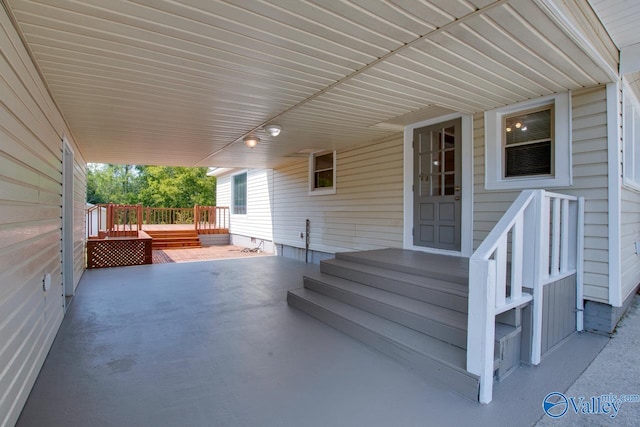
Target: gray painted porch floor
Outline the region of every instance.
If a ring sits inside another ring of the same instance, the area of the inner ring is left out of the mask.
[[[286,290],[302,287],[302,275],[318,267],[280,257],[256,258],[118,268],[86,271],[62,326],[17,425],[21,426],[333,426],[532,425],[543,416],[541,401],[549,391],[566,391],[607,343],[608,338],[591,334],[576,334],[564,345],[552,353],[537,367],[522,367],[494,388],[494,402],[482,406],[428,381],[392,360],[286,304]]]

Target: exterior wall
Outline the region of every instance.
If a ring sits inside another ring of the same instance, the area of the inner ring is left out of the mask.
[[[231,184],[233,174],[218,177],[216,185],[216,205],[221,206],[230,206],[230,226],[231,242],[243,246],[255,246],[261,240],[265,240],[265,246],[271,247],[270,242],[273,242],[272,216],[274,200],[273,179],[273,171],[268,169],[253,169],[247,171],[247,215],[237,215],[233,214],[231,195]],[[258,242],[252,242],[251,238],[257,239]]]
[[[74,188],[74,284],[78,283],[84,267],[84,236],[85,164],[79,150],[75,147],[62,118],[46,89],[6,13],[1,8],[0,16],[0,177],[0,425],[13,425],[16,421],[62,321],[65,303],[63,292],[61,269],[62,137],[65,133],[75,153]],[[51,273],[51,287],[46,293],[43,289],[43,276]]]
[[[572,148],[573,186],[565,188],[554,188],[549,190],[585,197],[585,236],[584,295],[586,299],[608,303],[608,222],[607,127],[606,92],[604,87],[599,87],[572,94]],[[484,120],[483,113],[474,115],[474,249],[479,245],[521,191],[487,191],[484,186],[485,175],[484,164]]]
[[[200,241],[203,246],[207,246],[226,245],[230,244],[230,238],[229,234],[200,234],[199,237]]]
[[[621,239],[620,243],[622,300],[627,300],[629,296],[637,289],[640,282],[640,256],[636,252],[636,242],[640,241],[640,194],[638,191],[624,187],[621,188],[621,231],[620,235]]]
[[[631,292],[622,303],[620,307],[614,307],[611,305],[593,301],[586,301],[584,312],[584,327],[586,331],[604,334],[607,335],[612,333],[615,329],[618,323],[633,301],[635,294]]]
[[[324,195],[308,195],[308,158],[274,170],[275,203],[274,208],[274,243],[294,248],[305,248],[305,220],[310,219],[310,251],[332,253],[343,251],[364,250],[384,248],[402,248],[403,235],[403,139],[399,136],[392,139],[362,147],[337,152],[336,194]]]
[[[85,269],[86,241],[86,196],[87,192],[86,187],[86,163],[77,149],[74,156],[73,197],[74,201],[73,212],[73,261],[74,265],[73,278],[73,285],[74,293]]]

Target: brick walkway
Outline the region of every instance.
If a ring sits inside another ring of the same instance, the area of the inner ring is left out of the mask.
[[[168,263],[177,263],[223,259],[253,257],[258,256],[268,256],[273,254],[262,252],[258,253],[254,252],[243,252],[246,248],[230,245],[223,246],[211,246],[199,248],[179,249],[153,250],[153,264]]]

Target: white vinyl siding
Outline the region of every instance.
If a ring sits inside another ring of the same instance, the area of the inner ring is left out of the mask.
[[[621,191],[621,245],[620,249],[621,261],[621,275],[622,301],[624,301],[640,282],[640,255],[636,254],[635,242],[640,241],[640,192],[623,187]]]
[[[273,188],[272,184],[273,176],[273,171],[268,169],[252,169],[247,171],[247,210],[246,214],[240,215],[231,215],[230,226],[230,234],[239,235],[272,241],[273,237],[271,220],[273,201]],[[216,189],[216,204],[219,206],[231,206],[231,191],[233,175],[227,175],[217,178]]]
[[[309,163],[307,159],[274,170],[275,205],[274,218],[274,243],[301,248],[305,248],[305,240],[299,236],[305,232],[305,220],[310,219],[310,249],[330,253],[342,251],[363,250],[393,247],[402,248],[403,233],[403,140],[399,137],[372,145],[337,152],[336,194],[314,197],[308,195],[308,171]]]
[[[552,191],[585,197],[585,258],[584,273],[585,298],[608,303],[608,209],[606,96],[605,87],[574,93],[572,97],[572,163],[573,183],[572,187],[553,188]],[[474,122],[474,249],[478,246],[521,191],[486,191],[484,184],[484,122],[482,114],[475,114]]]
[[[62,135],[68,133],[61,117],[43,84],[8,17],[2,9],[0,17],[0,91],[2,98],[0,105],[0,425],[14,425],[49,350],[63,318],[64,310],[61,269]],[[79,151],[74,147],[76,159],[74,167],[74,284],[78,283],[84,267],[84,233],[85,165]],[[44,293],[42,284],[45,273],[51,274],[51,289]]]
[[[640,256],[636,252],[636,242],[640,242],[640,171],[638,165],[640,165],[640,104],[637,98],[631,93],[631,89],[625,82],[622,88],[623,99],[622,110],[623,114],[622,118],[623,166],[624,178],[620,193],[621,198],[620,221],[620,263],[621,301],[624,302],[640,281]]]

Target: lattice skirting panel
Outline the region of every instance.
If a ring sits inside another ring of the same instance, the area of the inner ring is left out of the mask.
[[[146,238],[142,239],[121,239],[87,240],[87,268],[98,268],[135,265],[152,264],[152,244],[151,239]]]

